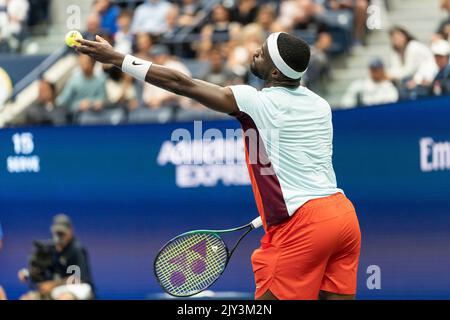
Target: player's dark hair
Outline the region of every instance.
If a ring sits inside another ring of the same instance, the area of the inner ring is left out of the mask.
[[[308,66],[310,59],[310,47],[306,42],[301,39],[289,34],[285,33],[281,33],[278,39],[278,47],[280,54],[283,59],[290,67],[296,71],[301,72],[305,71]]]

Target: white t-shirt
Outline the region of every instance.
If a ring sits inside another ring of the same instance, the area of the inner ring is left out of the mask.
[[[397,52],[392,51],[390,61],[391,65],[388,72],[391,77],[401,80],[408,77],[412,77],[417,84],[421,84],[422,80],[428,81],[432,81],[438,70],[434,57],[430,49],[423,44],[415,40],[411,40],[408,44],[405,50],[403,61],[401,57]]]
[[[278,224],[284,221],[306,202],[313,199],[324,197],[343,191],[337,188],[336,179],[332,163],[332,147],[333,133],[331,109],[326,101],[305,87],[299,87],[295,89],[276,87],[266,88],[260,91],[250,86],[244,85],[230,86],[241,112],[235,116],[241,123],[245,136],[248,167],[255,197],[260,214],[265,220],[267,227]],[[257,140],[260,147],[256,152]]]
[[[361,103],[365,106],[370,106],[374,105],[392,103],[398,101],[399,97],[398,91],[391,81],[386,80],[379,82],[375,82],[370,78],[362,80],[356,80],[351,83],[343,97],[341,103],[344,109],[345,108],[355,107],[358,103],[357,98],[358,93],[361,99]]]
[[[8,29],[3,31],[6,35],[6,32],[14,34],[18,34],[22,29],[22,23],[24,22],[28,15],[29,8],[29,4],[28,0],[12,0],[8,2],[4,0],[0,0],[0,7],[6,7],[6,15],[3,13],[1,14],[2,16],[0,23],[0,25],[5,21],[4,18],[6,16],[9,23],[4,27]]]

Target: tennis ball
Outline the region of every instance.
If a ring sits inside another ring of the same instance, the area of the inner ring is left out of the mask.
[[[65,37],[65,42],[67,46],[71,47],[80,46],[80,42],[79,44],[76,40],[79,39],[83,39],[83,37],[79,31],[73,30],[67,33]]]

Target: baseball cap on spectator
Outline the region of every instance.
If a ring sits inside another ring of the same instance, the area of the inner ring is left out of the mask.
[[[448,41],[441,39],[432,43],[431,48],[432,53],[437,56],[446,56],[450,55],[450,45]]]
[[[163,45],[156,45],[151,49],[150,54],[153,56],[169,55],[170,53],[170,52],[167,46]]]
[[[372,69],[379,69],[384,68],[384,63],[382,59],[377,57],[370,60],[369,64],[369,68]]]
[[[51,230],[53,233],[60,232],[66,233],[67,232],[72,228],[72,223],[70,219],[67,215],[63,214],[57,214],[53,219],[53,224],[52,222]]]

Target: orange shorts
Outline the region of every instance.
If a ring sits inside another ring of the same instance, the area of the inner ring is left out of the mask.
[[[270,228],[261,241],[261,247],[252,254],[252,262],[256,285],[255,298],[261,297],[268,289],[279,299],[299,300],[308,299],[318,299],[319,291],[325,291],[338,294],[356,294],[357,270],[360,252],[361,236],[358,221],[355,210],[351,202],[340,192],[328,197],[311,200],[298,209],[288,221]]]

